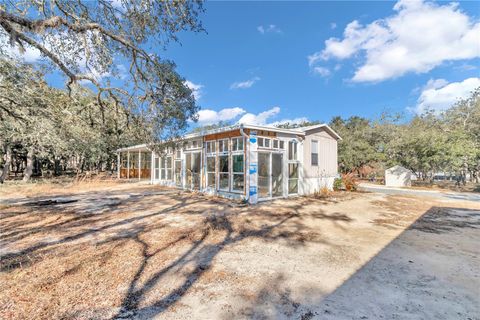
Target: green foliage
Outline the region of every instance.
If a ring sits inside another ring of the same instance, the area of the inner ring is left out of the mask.
[[[334,181],[333,185],[333,189],[336,191],[342,190],[343,186],[343,182],[341,178],[335,178]]]
[[[468,99],[459,101],[445,112],[441,113],[428,112],[414,117],[408,121],[399,115],[384,114],[377,120],[373,121],[356,116],[346,119],[334,117],[329,125],[342,136],[343,140],[339,142],[338,150],[339,168],[343,173],[358,171],[365,166],[390,166],[399,164],[410,169],[420,177],[426,179],[431,178],[434,173],[441,171],[465,174],[469,172],[476,179],[480,174],[480,89],[476,89]]]

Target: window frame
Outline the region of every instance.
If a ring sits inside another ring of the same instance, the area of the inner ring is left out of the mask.
[[[287,153],[288,151],[287,158],[288,156],[288,161],[298,161],[298,142],[294,141],[288,141],[288,148]],[[290,151],[293,149],[295,151],[294,153]],[[293,147],[295,148],[292,148]]]
[[[310,165],[313,166],[318,166],[319,164],[319,141],[317,140],[311,140],[310,143]],[[313,149],[314,143],[316,146],[316,152],[313,151],[314,147]],[[314,157],[316,161],[316,163],[314,163],[314,162]],[[316,155],[316,157],[313,156]]]
[[[243,152],[245,148],[245,144],[244,139],[243,137],[234,137],[232,138],[231,139],[231,151],[234,152]],[[241,142],[242,147],[241,149],[237,147],[241,144],[238,142]],[[236,146],[235,150],[234,147],[234,146]]]
[[[229,156],[231,163],[229,181],[230,179],[230,192],[235,193],[241,193],[245,191],[245,154],[242,152],[238,151],[233,153]],[[233,160],[235,156],[242,156],[242,171],[234,171],[234,169]],[[243,188],[241,189],[234,189],[234,180],[235,176],[239,176],[240,175],[244,176],[243,177]]]

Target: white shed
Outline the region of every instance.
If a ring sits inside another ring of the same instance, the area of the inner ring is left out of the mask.
[[[411,186],[411,183],[412,171],[408,169],[398,165],[395,166],[385,170],[385,186],[400,187]]]

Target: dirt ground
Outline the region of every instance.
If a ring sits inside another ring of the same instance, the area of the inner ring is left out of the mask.
[[[89,190],[79,193],[69,187],[41,197],[30,189],[27,197],[18,192],[3,191],[0,197],[0,319],[9,319],[253,319],[480,319],[480,203],[476,202],[365,193],[334,194],[328,199],[299,198],[266,202],[256,206],[242,207],[225,200],[154,186],[135,184],[90,185]]]

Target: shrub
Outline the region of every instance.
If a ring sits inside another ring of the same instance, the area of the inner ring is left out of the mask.
[[[315,192],[315,197],[318,198],[324,199],[329,197],[330,195],[330,190],[325,186],[324,186],[320,188],[320,190]]]
[[[343,188],[343,183],[342,178],[335,178],[333,184],[333,189],[336,191],[342,190]]]
[[[349,191],[353,191],[357,190],[358,185],[355,177],[353,173],[342,174],[342,180],[346,190]]]

